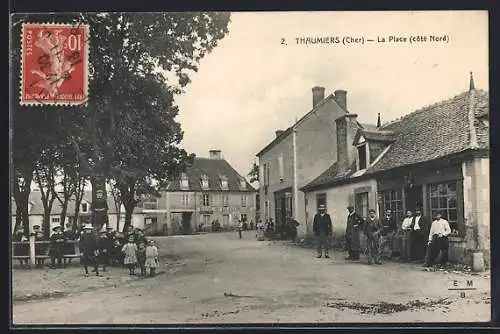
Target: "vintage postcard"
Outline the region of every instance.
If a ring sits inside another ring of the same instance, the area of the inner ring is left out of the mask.
[[[252,325],[371,323],[425,323],[490,322],[491,314],[488,15],[486,11],[315,11],[307,12],[197,12],[12,14],[10,23],[11,227],[12,325],[134,325],[213,324]]]

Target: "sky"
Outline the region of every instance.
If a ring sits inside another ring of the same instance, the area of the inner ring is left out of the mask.
[[[376,124],[378,112],[384,124],[422,107],[450,98],[467,90],[469,86],[469,72],[473,72],[476,88],[488,90],[488,16],[486,11],[400,12],[286,12],[232,13],[228,34],[211,53],[201,60],[198,72],[191,75],[191,82],[176,102],[180,109],[178,119],[184,132],[183,147],[189,152],[205,158],[210,149],[220,149],[224,158],[242,175],[247,174],[258,152],[275,138],[275,130],[287,128],[312,109],[312,86],[324,86],[326,97],[337,89],[347,90],[347,105],[349,112],[358,114],[359,122]],[[334,37],[339,36],[341,44],[297,44],[296,38]],[[376,40],[390,36],[403,37],[425,36],[428,41],[419,43],[399,42],[383,43]],[[342,44],[343,37],[364,38],[365,44]],[[431,36],[447,36],[448,42],[429,42]]]

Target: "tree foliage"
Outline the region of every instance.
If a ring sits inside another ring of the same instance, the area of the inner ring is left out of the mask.
[[[66,191],[78,195],[82,193],[73,189],[85,178],[100,173],[116,182],[122,200],[130,214],[142,194],[158,191],[168,180],[176,177],[191,162],[191,157],[180,146],[183,135],[180,124],[174,120],[179,111],[174,101],[175,95],[182,93],[185,86],[190,82],[189,73],[198,70],[199,62],[228,33],[229,13],[87,13],[75,15],[50,14],[38,15],[21,15],[13,17],[11,64],[11,87],[19,87],[21,22],[72,22],[76,25],[88,24],[90,28],[89,42],[89,95],[87,105],[75,107],[56,107],[52,106],[24,107],[19,105],[17,96],[11,96],[12,108],[13,139],[12,174],[15,180],[14,195],[19,211],[25,211],[27,217],[27,188],[36,166],[45,167],[46,160],[41,159],[44,152],[55,147],[61,151],[56,162],[71,181]],[[75,170],[69,170],[72,162]],[[167,77],[166,72],[174,75]]]
[[[251,168],[249,173],[248,174],[248,175],[250,179],[249,181],[250,183],[259,182],[259,165],[254,161]]]

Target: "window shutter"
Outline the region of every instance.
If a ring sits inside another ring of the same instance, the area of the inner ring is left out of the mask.
[[[279,175],[281,181],[282,180],[284,179],[284,173],[283,158],[283,154],[282,152],[278,158]]]

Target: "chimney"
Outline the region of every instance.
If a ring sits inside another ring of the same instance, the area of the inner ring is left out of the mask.
[[[325,89],[324,87],[316,86],[312,88],[313,102],[313,108],[321,101],[324,99],[325,95]]]
[[[337,103],[340,107],[346,111],[347,111],[347,102],[346,98],[347,92],[346,90],[336,90],[334,93],[334,98]]]
[[[275,134],[276,132],[276,137],[278,137],[285,131],[281,130],[276,130]]]
[[[221,150],[210,150],[209,153],[210,158],[213,159],[221,159]]]
[[[336,124],[337,148],[337,157],[338,171],[341,172],[345,171],[354,163],[356,150],[352,144],[357,130],[358,130],[357,119],[357,114],[347,114],[335,120]]]

